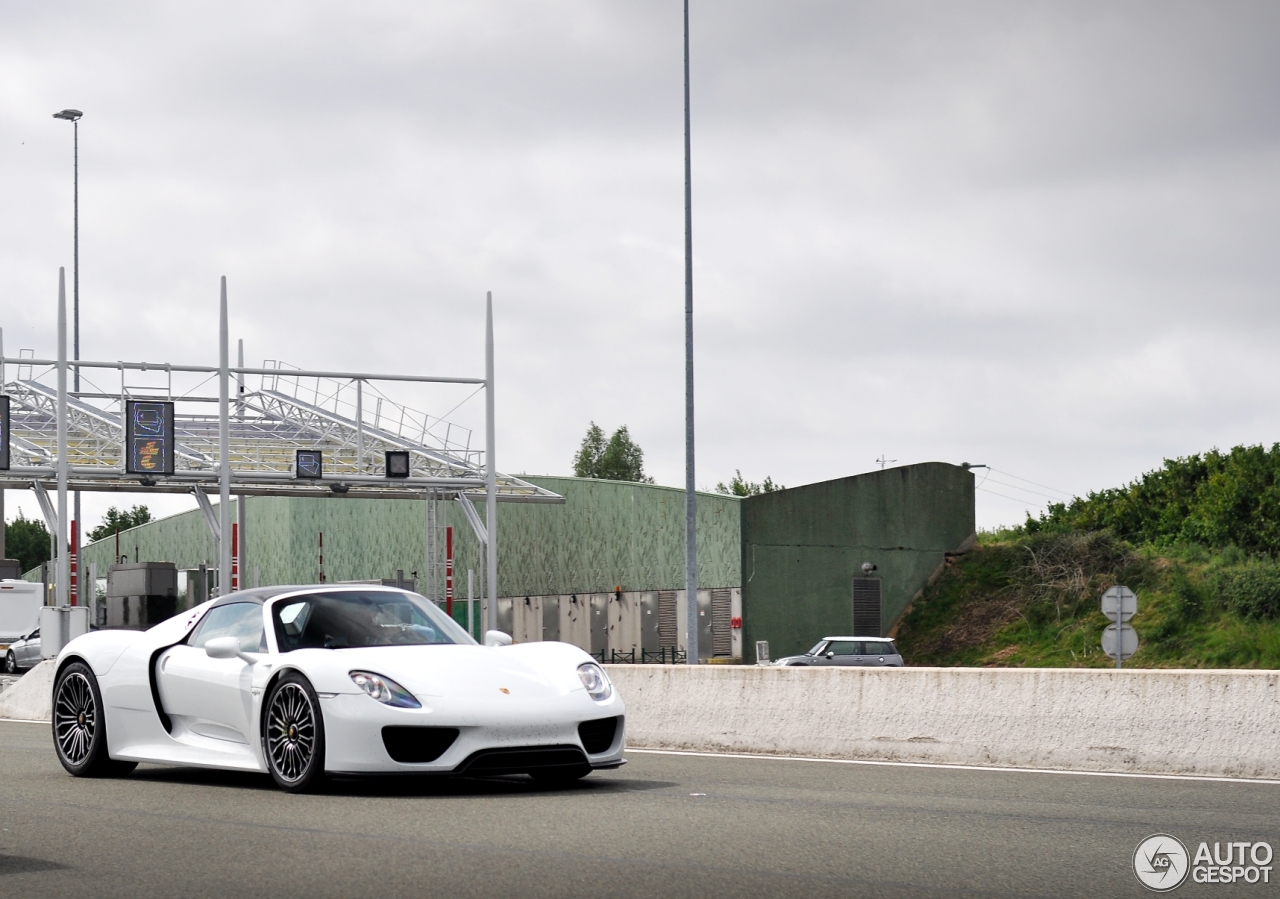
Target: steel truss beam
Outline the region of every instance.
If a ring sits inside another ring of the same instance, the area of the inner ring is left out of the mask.
[[[563,496],[495,469],[493,296],[486,296],[485,379],[303,370],[272,360],[257,368],[229,365],[226,281],[221,281],[219,366],[77,361],[66,359],[65,294],[60,270],[58,359],[36,359],[28,349],[6,358],[0,339],[0,386],[10,398],[11,469],[0,472],[0,489],[33,489],[59,542],[59,572],[67,563],[65,503],[68,491],[193,493],[219,541],[220,583],[230,583],[230,496],[297,496],[427,500],[428,583],[438,582],[440,527],[437,501],[458,499],[484,553],[485,616],[495,627],[497,560],[496,502],[564,503]],[[125,472],[125,412],[129,399],[174,402],[174,472],[145,476]],[[484,448],[471,448],[472,431],[397,403],[377,389],[380,382],[469,385],[485,392]],[[323,452],[323,477],[315,479],[297,478],[295,453],[303,448]],[[409,477],[385,478],[381,454],[395,450],[409,452]],[[118,374],[119,390],[105,390],[88,376],[103,372]],[[203,379],[184,392],[174,392],[175,373],[180,382]],[[245,390],[244,376],[260,376],[259,390]],[[221,507],[215,512],[208,493],[217,485]],[[481,522],[475,505],[482,496],[486,504],[485,522]],[[5,367],[17,365],[17,378],[9,381]],[[75,372],[75,390],[67,390],[67,374]],[[58,508],[53,510],[49,489],[57,490]],[[164,385],[142,383],[158,374]],[[237,386],[234,401],[229,394],[232,375]]]

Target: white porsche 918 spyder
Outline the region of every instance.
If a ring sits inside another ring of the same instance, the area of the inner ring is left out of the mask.
[[[52,736],[61,765],[76,776],[124,775],[141,762],[268,772],[284,790],[299,792],[315,786],[327,776],[394,773],[484,776],[524,773],[538,780],[564,782],[623,764],[624,706],[604,671],[581,649],[561,642],[512,644],[505,634],[490,632],[483,647],[429,600],[410,592],[384,587],[319,585],[257,588],[214,599],[144,631],[99,630],[71,640],[58,656],[53,692]]]

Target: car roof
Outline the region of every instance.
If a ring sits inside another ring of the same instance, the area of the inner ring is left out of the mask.
[[[233,603],[248,602],[263,604],[273,598],[284,594],[308,591],[323,591],[327,592],[356,590],[395,593],[411,592],[396,587],[373,584],[305,584],[303,585],[278,585],[254,588],[233,592],[217,599],[209,608]]]
[[[860,640],[864,641],[868,640],[885,641],[892,642],[894,638],[889,637],[871,636],[827,636],[820,639],[824,641],[833,641]]]

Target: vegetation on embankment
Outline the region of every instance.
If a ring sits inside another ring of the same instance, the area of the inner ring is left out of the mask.
[[[1280,668],[1280,444],[1271,448],[1247,447],[1166,461],[1164,467],[1125,486],[1049,507],[1046,513],[1015,528],[981,535],[975,551],[952,560],[940,578],[914,603],[898,628],[898,644],[909,665],[1108,667],[1115,665],[1100,649],[1101,632],[1108,622],[1098,609],[1102,591],[1120,583],[1138,592],[1139,610],[1132,622],[1140,637],[1140,651],[1126,664],[1137,667]]]

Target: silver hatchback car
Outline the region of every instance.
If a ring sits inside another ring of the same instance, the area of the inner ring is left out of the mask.
[[[805,654],[780,658],[774,664],[780,666],[837,666],[902,667],[905,663],[891,639],[872,637],[844,636],[831,636],[824,638]]]

